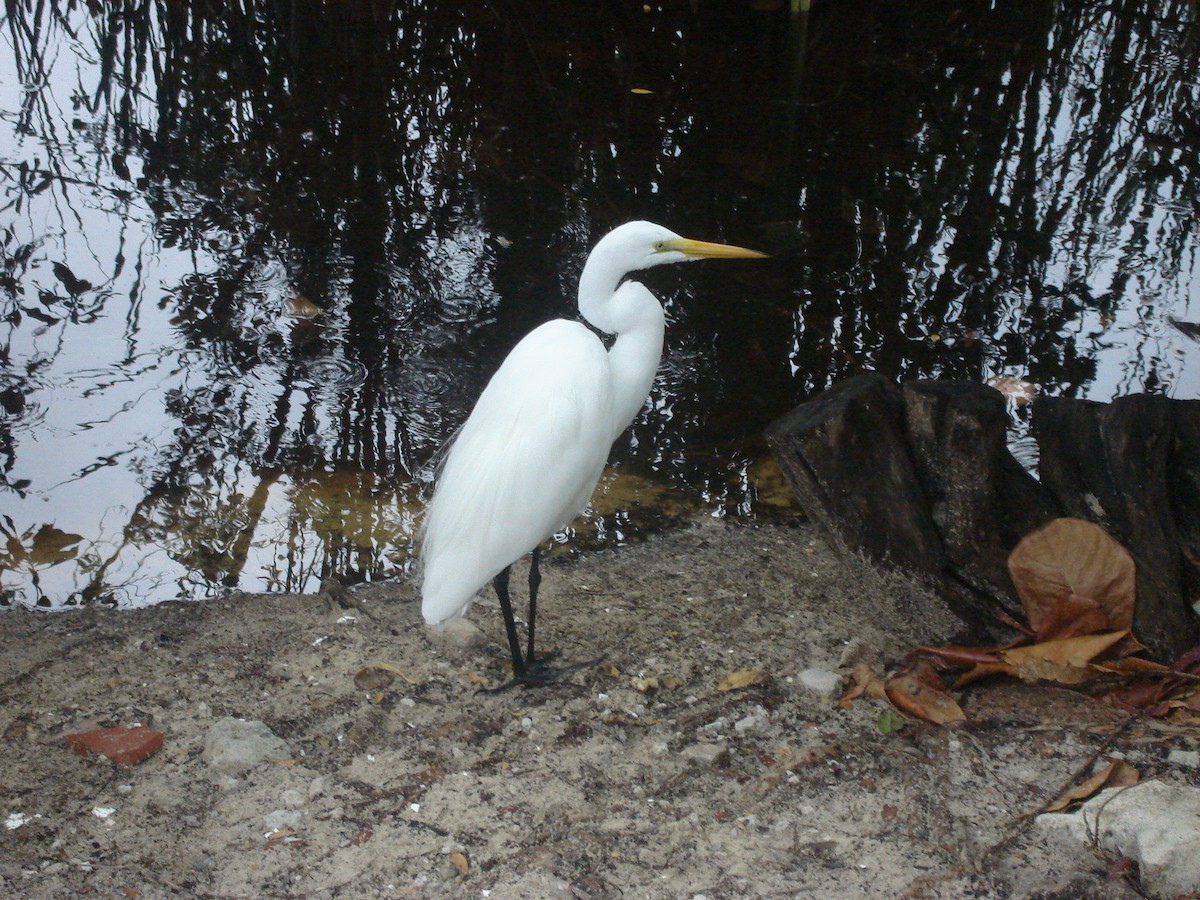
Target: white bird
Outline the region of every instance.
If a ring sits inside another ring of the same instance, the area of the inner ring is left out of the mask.
[[[664,309],[643,284],[623,280],[630,271],[705,258],[752,258],[766,255],[739,247],[686,239],[659,225],[637,220],[620,226],[599,241],[587,259],[579,281],[578,306],[583,318],[598,330],[617,336],[610,350],[585,324],[560,318],[537,327],[515,346],[492,378],[446,453],[426,515],[421,555],[423,569],[422,614],[435,627],[466,613],[479,589],[492,579],[504,617],[516,681],[533,680],[539,545],[585,509],[601,474],[611,446],[645,404],[661,358],[665,326]],[[527,649],[522,653],[508,590],[510,565],[532,550]]]

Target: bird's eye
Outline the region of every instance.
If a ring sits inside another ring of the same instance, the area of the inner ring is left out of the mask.
[[[665,248],[665,241],[656,241],[653,245],[653,249],[657,252],[662,252]]]

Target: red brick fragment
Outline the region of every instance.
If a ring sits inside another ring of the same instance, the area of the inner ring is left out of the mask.
[[[118,765],[129,766],[138,764],[162,748],[164,739],[163,734],[141,725],[132,727],[118,726],[111,728],[99,728],[84,732],[66,735],[65,740],[80,756],[87,756],[89,752],[107,757]]]

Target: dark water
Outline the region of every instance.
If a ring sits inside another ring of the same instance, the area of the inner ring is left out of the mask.
[[[1144,390],[1200,397],[1200,345],[1185,330],[1200,318],[1200,15],[1194,2],[818,2],[806,22],[769,3],[414,2],[123,4],[12,0],[0,18],[0,583],[5,604],[144,603],[242,588],[309,590],[330,570],[350,579],[389,576],[406,567],[431,455],[460,422],[503,354],[536,323],[573,312],[576,276],[591,244],[615,223],[648,217],[692,237],[748,244],[775,254],[767,263],[710,263],[656,270],[644,277],[669,308],[668,352],[651,401],[614,453],[615,470],[580,535],[611,545],[695,509],[748,517],[768,507],[771,479],[759,435],[772,418],[840,378],[870,368],[892,376],[1025,380],[1047,394],[1104,398]]]

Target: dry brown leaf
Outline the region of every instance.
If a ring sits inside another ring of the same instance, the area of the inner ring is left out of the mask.
[[[312,319],[322,314],[324,310],[308,298],[298,292],[294,292],[288,299],[286,306],[287,315],[299,319]]]
[[[853,709],[853,700],[865,695],[876,699],[887,700],[883,679],[876,673],[868,663],[860,662],[852,667],[850,674],[851,685],[839,699],[837,704],[845,709]]]
[[[1016,669],[1010,664],[1005,662],[977,663],[973,668],[959,677],[952,686],[952,689],[957,689],[978,680],[995,674],[1016,675]]]
[[[1123,760],[1111,760],[1108,766],[1079,785],[1066,791],[1045,808],[1045,812],[1058,812],[1064,810],[1074,802],[1088,799],[1103,787],[1121,787],[1137,784],[1140,777],[1138,771]]]
[[[1037,392],[1037,385],[1012,376],[999,376],[988,380],[988,384],[1017,406],[1023,406],[1033,401]]]
[[[465,855],[460,852],[454,852],[449,855],[448,859],[450,863],[458,873],[460,877],[466,877],[469,870],[469,864]]]
[[[1094,604],[1107,616],[1109,629],[1127,630],[1131,627],[1135,598],[1134,563],[1128,552],[1097,525],[1080,519],[1059,518],[1027,535],[1010,554],[1008,567],[1033,629],[1040,635],[1063,621],[1061,609],[1066,606],[1072,609],[1086,609],[1086,600]]]
[[[1016,675],[1025,681],[1048,680],[1066,684],[1080,684],[1097,676],[1090,664],[1098,656],[1116,644],[1127,635],[1127,631],[1117,631],[1104,634],[1076,637],[1013,648],[1000,652],[1002,659],[1013,667]]]
[[[355,677],[357,679],[371,670],[380,670],[391,673],[398,676],[409,685],[415,685],[419,683],[408,676],[396,665],[386,662],[379,661],[366,664],[359,671]]]
[[[917,648],[916,653],[929,656],[951,667],[992,664],[998,662],[998,658],[994,650],[982,648],[956,645],[947,645],[940,647],[934,647],[924,646]]]
[[[718,691],[725,692],[742,689],[749,686],[762,683],[765,678],[764,673],[760,670],[743,669],[733,672],[721,679],[717,686]]]
[[[945,692],[929,684],[915,673],[907,673],[889,678],[885,684],[885,690],[888,701],[900,711],[937,724],[943,724],[954,721],[964,721],[966,717],[959,705]]]
[[[392,673],[377,667],[369,666],[361,669],[355,674],[354,679],[355,686],[360,690],[369,692],[388,687],[396,678]]]
[[[1044,611],[1045,616],[1036,627],[1035,642],[1043,642],[1090,634],[1110,630],[1108,614],[1096,602],[1090,599],[1072,594],[1064,598],[1059,598],[1057,606]]]
[[[1098,670],[1118,674],[1137,674],[1146,672],[1163,673],[1169,673],[1173,671],[1169,666],[1136,657],[1126,657],[1122,659],[1091,664]]]
[[[658,689],[659,683],[657,677],[652,676],[647,678],[635,677],[631,679],[631,686],[640,693],[647,693]]]

